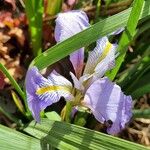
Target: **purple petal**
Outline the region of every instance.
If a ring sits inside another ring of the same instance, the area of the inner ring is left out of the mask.
[[[89,27],[89,21],[87,15],[82,11],[68,11],[70,12],[60,13],[59,13],[57,18],[56,21],[55,34],[55,38],[57,42],[60,42],[80,32],[88,27]]]
[[[74,85],[75,88],[81,91],[84,91],[84,86],[83,88],[82,81],[81,83],[71,71],[70,73],[71,77],[73,81]]]
[[[119,28],[119,29],[115,31],[108,35],[117,35],[124,31],[124,28]]]
[[[59,14],[56,20],[55,34],[55,38],[57,42],[59,42],[63,41],[68,38],[80,32],[88,27],[89,27],[89,21],[87,15],[82,11],[69,11],[71,12],[61,13]],[[70,60],[72,63],[77,77],[80,77],[82,71],[84,60],[84,48],[82,48],[78,50],[70,55]]]
[[[78,106],[74,107],[73,106],[71,114],[71,118],[74,118],[75,115],[78,111]]]
[[[84,64],[84,48],[79,49],[81,50],[76,51],[71,54],[70,55],[70,60],[72,63],[74,69],[77,77],[79,78],[81,76]]]
[[[25,84],[26,86],[27,100],[29,108],[31,111],[33,116],[37,122],[40,122],[40,111],[45,109],[48,106],[58,101],[59,101],[60,97],[62,96],[67,99],[71,98],[71,93],[70,93],[72,85],[68,80],[61,76],[57,74],[57,75],[52,72],[49,77],[49,79],[44,78],[39,72],[37,68],[35,67],[31,68],[27,72]],[[36,92],[40,89],[42,92],[43,93],[38,93]],[[69,89],[70,87],[70,91],[66,91]],[[55,83],[56,79],[58,82],[56,82]],[[61,80],[61,82],[59,82],[59,81]],[[42,89],[43,87],[44,89],[44,90]],[[62,89],[64,88],[65,90]],[[58,87],[60,88],[57,88]]]
[[[129,121],[132,115],[132,109],[131,111],[132,105],[132,98],[129,96],[124,95],[119,86],[114,83],[112,83],[108,78],[104,78],[102,79],[96,80],[88,89],[86,92],[83,103],[88,107],[90,108],[94,115],[97,120],[102,123],[112,121],[113,124],[109,127],[107,128],[107,132],[110,134],[115,134],[119,132],[120,132],[120,130],[124,128],[126,123]]]
[[[89,53],[89,55],[86,66],[85,65],[84,75],[87,74],[93,74],[93,77],[97,79],[103,76],[107,70],[109,70],[113,68],[115,64],[115,57],[116,57],[115,55],[117,47],[117,45],[116,44],[112,44],[108,41],[108,37],[104,37],[102,38],[97,41],[97,45],[93,51]]]

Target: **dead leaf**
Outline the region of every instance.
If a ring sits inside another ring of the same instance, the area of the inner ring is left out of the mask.
[[[17,27],[13,28],[12,28],[8,34],[8,35],[13,36],[15,36],[20,44],[23,46],[24,45],[25,37],[23,33],[23,30]]]

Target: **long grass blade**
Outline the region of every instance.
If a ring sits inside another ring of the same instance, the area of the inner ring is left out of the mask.
[[[41,70],[41,69],[45,68],[63,58],[71,53],[76,50],[80,48],[90,44],[100,38],[114,31],[119,28],[124,27],[127,25],[127,22],[132,8],[130,8],[126,10],[113,16],[103,20],[95,24],[89,28],[74,36],[60,43],[49,49],[37,57],[32,61],[31,66],[35,65],[36,66]],[[142,11],[140,15],[140,19],[142,19],[150,15],[150,8],[149,10],[150,1],[148,0],[144,3]]]
[[[114,79],[121,66],[121,65],[125,58],[127,49],[129,44],[133,39],[134,36],[136,32],[136,28],[138,24],[139,18],[140,20],[140,15],[143,7],[141,6],[144,6],[144,0],[135,0],[133,6],[131,13],[128,20],[127,25],[123,34],[121,38],[119,43],[118,50],[120,53],[120,54],[116,61],[116,67],[108,73],[107,74],[108,77],[112,80]]]
[[[64,150],[75,150],[79,149],[86,150],[114,150],[112,149],[119,150],[123,150],[121,149],[128,150],[135,150],[133,149],[140,150],[147,150],[147,148],[143,146],[118,138],[109,135],[94,131],[81,127],[74,125],[62,122],[53,121],[46,119],[42,119],[41,123],[35,125],[35,121],[31,122],[27,128],[25,128],[25,132],[26,132],[35,137],[41,140],[41,142],[47,143],[56,148]]]
[[[3,150],[41,150],[40,140],[37,139],[30,136],[28,136],[22,133],[18,132],[14,130],[1,125],[0,126],[0,149]]]

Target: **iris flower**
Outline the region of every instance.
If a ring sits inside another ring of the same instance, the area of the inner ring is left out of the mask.
[[[127,96],[122,92],[120,87],[116,84],[112,82],[106,77],[104,77],[105,72],[113,68],[115,64],[115,61],[117,44],[111,44],[108,39],[108,36],[106,36],[98,40],[97,40],[95,49],[90,52],[85,67],[84,66],[84,48],[79,49],[70,55],[70,60],[73,66],[75,73],[70,72],[71,77],[73,81],[73,84],[67,79],[63,76],[57,73],[54,69],[47,78],[43,77],[40,73],[36,67],[29,68],[26,78],[26,89],[28,105],[31,111],[33,116],[37,122],[40,122],[40,111],[45,109],[48,106],[59,101],[61,97],[64,97],[66,101],[71,101],[74,107],[79,106],[85,107],[89,109],[93,114],[98,121],[102,123],[109,122],[110,125],[108,126],[107,131],[110,134],[115,134],[125,127],[125,125],[130,119],[132,115],[131,111],[132,105],[132,100],[131,96]],[[55,34],[55,38],[58,43],[64,40],[89,27],[89,23],[88,18],[84,12],[80,11],[72,11],[68,12],[59,14],[56,20]]]

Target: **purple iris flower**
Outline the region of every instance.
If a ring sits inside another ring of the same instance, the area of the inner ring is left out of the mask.
[[[107,77],[103,77],[106,71],[111,69],[114,67],[115,63],[116,52],[117,44],[111,44],[108,39],[108,36],[105,36],[97,41],[96,47],[90,53],[86,64],[84,68],[84,48],[79,49],[70,55],[70,60],[72,64],[76,74],[70,73],[74,84],[61,75],[54,71],[46,78],[42,76],[36,67],[29,68],[26,78],[26,89],[28,105],[33,115],[37,122],[40,122],[40,111],[45,109],[48,106],[59,101],[61,97],[65,97],[66,101],[71,101],[73,105],[79,107],[81,106],[90,109],[93,114],[98,121],[102,123],[108,122],[111,123],[109,127],[108,125],[107,132],[110,134],[115,134],[125,127],[125,125],[130,119],[132,115],[132,100],[131,96],[127,96],[122,92],[120,87],[114,83],[110,81]],[[81,11],[72,11],[64,13],[60,13],[56,19],[55,38],[58,43],[64,40],[89,27],[90,25],[87,17],[85,13]]]

